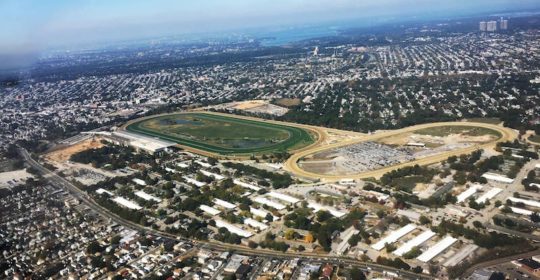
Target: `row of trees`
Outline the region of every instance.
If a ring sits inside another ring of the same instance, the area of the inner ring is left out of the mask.
[[[288,174],[282,174],[268,171],[239,163],[228,162],[224,162],[223,165],[228,168],[236,169],[239,173],[238,175],[244,174],[249,175],[255,175],[263,179],[267,179],[271,181],[274,188],[284,188],[288,186],[293,183],[292,177]]]

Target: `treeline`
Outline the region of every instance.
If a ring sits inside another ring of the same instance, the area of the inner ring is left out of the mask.
[[[277,189],[287,187],[293,183],[292,177],[288,174],[283,174],[271,172],[250,166],[239,163],[226,162],[222,164],[224,167],[236,169],[239,174],[236,175],[244,175],[242,174],[250,175],[255,175],[263,179],[267,179],[271,181],[273,187]]]
[[[314,221],[310,218],[311,214],[311,209],[305,208],[297,208],[295,211],[285,216],[284,221],[287,227],[310,231],[324,250],[328,252],[331,250],[332,239],[332,233],[337,231],[340,232],[353,225],[355,226],[359,226],[366,213],[359,209],[355,209],[349,212],[346,216],[341,219],[335,218],[327,212],[323,211],[318,212],[316,216],[316,221]]]
[[[142,163],[155,163],[154,157],[145,153],[135,153],[134,148],[111,145],[107,145],[99,148],[85,150],[71,155],[70,160],[76,162],[86,164],[90,164],[96,168],[100,168],[108,166],[112,169],[118,169],[127,167],[131,164]]]
[[[452,233],[455,235],[462,236],[468,239],[473,240],[475,244],[481,247],[489,249],[502,246],[507,246],[519,244],[526,241],[522,238],[511,236],[505,234],[494,232],[482,233],[473,229],[466,227],[463,225],[444,220],[437,226],[432,229],[442,236],[448,233]]]

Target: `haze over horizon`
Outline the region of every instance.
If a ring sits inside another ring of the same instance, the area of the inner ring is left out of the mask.
[[[471,15],[481,12],[492,12],[504,10],[536,9],[540,8],[540,2],[532,0],[519,1],[519,5],[509,0],[488,0],[471,1],[461,0],[440,2],[432,0],[390,0],[368,1],[340,0],[317,0],[313,1],[301,0],[253,1],[243,0],[221,1],[214,0],[184,1],[159,0],[155,1],[130,1],[126,0],[112,1],[97,0],[87,1],[69,1],[65,0],[50,2],[31,0],[7,0],[0,3],[0,24],[6,28],[0,29],[0,56],[18,56],[64,45],[76,45],[138,39],[152,37],[232,30],[273,26],[289,26],[307,24],[321,24],[334,21],[356,21],[360,22],[384,17],[388,18],[411,17],[420,19],[427,18]]]

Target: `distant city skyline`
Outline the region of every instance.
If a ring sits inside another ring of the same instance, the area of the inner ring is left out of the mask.
[[[139,39],[154,36],[164,36],[251,28],[308,24],[318,24],[335,21],[361,21],[379,17],[394,18],[405,17],[426,18],[467,15],[492,11],[540,8],[540,1],[526,0],[517,2],[506,0],[488,0],[471,1],[459,0],[442,2],[431,0],[390,0],[368,1],[340,0],[294,0],[254,1],[242,0],[220,1],[215,0],[183,1],[160,0],[154,1],[130,1],[126,0],[110,1],[99,0],[83,1],[71,1],[63,0],[50,2],[31,0],[7,0],[0,3],[0,24],[5,27],[0,30],[0,54],[24,54],[62,45],[85,44],[89,43]]]

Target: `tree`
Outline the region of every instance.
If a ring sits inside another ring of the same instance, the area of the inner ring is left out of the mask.
[[[477,228],[482,228],[484,227],[482,223],[479,221],[475,220],[474,222],[473,220],[473,226]]]
[[[350,270],[350,276],[352,280],[365,280],[366,278],[365,274],[358,268],[355,267]]]
[[[87,246],[86,251],[88,254],[92,254],[92,255],[102,251],[103,249],[99,244],[97,241],[91,241]]]
[[[421,215],[419,219],[419,222],[423,225],[430,224],[431,222],[431,220],[427,217],[423,215]]]

